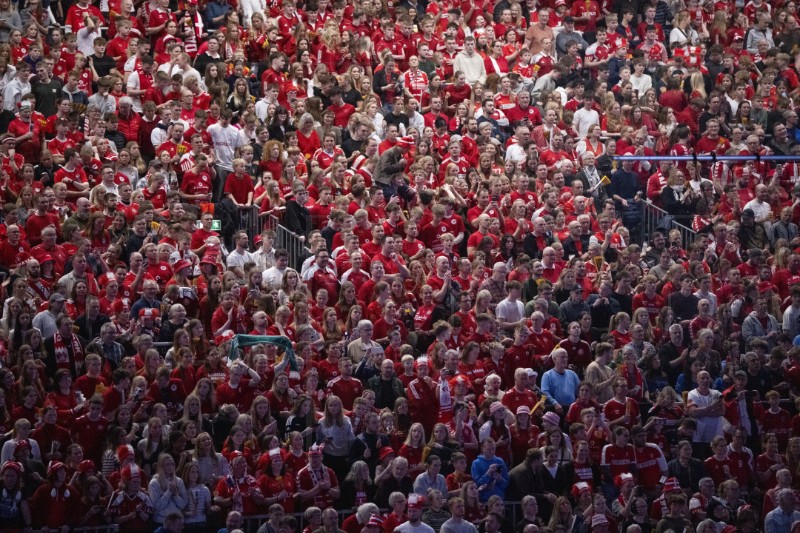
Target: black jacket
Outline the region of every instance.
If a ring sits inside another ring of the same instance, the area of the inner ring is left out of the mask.
[[[300,236],[307,236],[309,232],[313,229],[311,215],[307,208],[298,204],[296,200],[292,199],[286,203],[283,224],[288,230]]]

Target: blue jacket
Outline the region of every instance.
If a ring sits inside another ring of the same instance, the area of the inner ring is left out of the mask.
[[[479,498],[481,502],[486,502],[493,495],[497,495],[504,499],[505,491],[509,483],[509,476],[507,467],[504,461],[500,458],[496,456],[491,459],[487,459],[484,455],[479,455],[473,462],[471,470],[471,474],[479,489]],[[489,467],[494,464],[499,465],[500,478],[496,478],[488,474]]]

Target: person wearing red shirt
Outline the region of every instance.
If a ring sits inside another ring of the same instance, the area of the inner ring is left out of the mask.
[[[212,184],[217,172],[214,167],[209,165],[208,156],[203,153],[199,153],[195,158],[194,163],[190,169],[184,172],[181,182],[179,193],[183,201],[195,205],[199,205],[211,201],[212,193]],[[193,234],[192,238],[194,242],[194,234],[202,230],[196,230]],[[195,137],[199,139],[199,134]],[[194,244],[191,248],[195,249]]]
[[[99,395],[89,400],[89,409],[87,413],[79,417],[75,420],[71,429],[71,433],[73,442],[81,445],[86,459],[92,460],[97,464],[101,464],[104,445],[105,435],[110,425],[109,420],[103,416],[103,399]]]
[[[636,465],[636,472],[639,485],[650,491],[656,489],[662,478],[668,475],[667,463],[664,454],[658,445],[646,442],[647,432],[642,426],[637,425],[630,429],[630,434],[634,449]]]
[[[33,106],[30,100],[23,100],[19,105],[19,113],[18,117],[11,121],[7,128],[8,133],[13,134],[15,138],[17,152],[24,157],[26,162],[33,163],[38,163],[41,155],[41,148],[44,138],[44,133],[41,122],[33,119]]]
[[[330,131],[325,133],[323,140],[322,147],[316,150],[310,159],[317,161],[321,170],[326,170],[331,166],[338,156],[345,154],[336,144],[336,136],[334,132]]]
[[[641,418],[638,404],[634,399],[627,396],[628,388],[628,384],[626,378],[619,378],[614,384],[614,395],[604,406],[603,413],[610,426],[622,426],[629,429],[634,426],[641,423]]]
[[[614,478],[618,475],[631,472],[635,469],[636,461],[636,457],[634,447],[628,443],[629,439],[629,431],[626,427],[619,426],[613,430],[613,443],[604,445],[601,456],[601,467],[603,471],[604,485],[612,483]]]
[[[231,200],[236,207],[249,207],[252,203],[253,197],[255,190],[252,179],[246,173],[246,164],[243,159],[237,158],[232,161],[233,172],[226,178],[223,191],[227,198]]]
[[[177,21],[175,13],[171,12],[169,8],[169,0],[158,0],[156,9],[151,10],[148,19],[148,25],[146,31],[150,37],[151,45],[154,45],[157,40],[167,34],[166,29],[167,23],[171,21],[177,25]]]
[[[509,381],[504,381],[504,383],[509,383],[513,381],[514,385],[503,395],[502,402],[510,411],[515,412],[521,406],[525,406],[532,410],[536,405],[539,399],[535,393],[528,388],[528,373],[526,368],[516,368],[513,373],[513,378]]]
[[[90,4],[89,0],[79,0],[77,3],[72,5],[68,10],[65,22],[65,28],[67,32],[76,34],[85,27],[85,17],[88,15],[97,17],[101,25],[105,25],[105,17],[97,6]]]
[[[356,111],[354,106],[344,102],[342,89],[338,87],[334,87],[330,92],[329,96],[331,100],[331,104],[326,108],[334,113],[334,126],[342,128],[346,128],[348,124],[350,116]]]
[[[297,473],[298,504],[300,510],[312,505],[335,513],[333,506],[334,501],[339,497],[340,492],[339,483],[335,473],[332,469],[322,464],[322,447],[314,444],[308,452],[309,464]]]
[[[439,419],[439,399],[436,394],[437,384],[430,376],[430,363],[427,357],[424,356],[417,359],[414,365],[417,375],[408,385],[406,389],[409,403],[409,412],[412,420],[420,422],[423,426],[427,434],[431,433],[434,426]]]
[[[219,478],[214,491],[214,501],[226,512],[233,510],[239,510],[244,516],[258,514],[261,507],[266,502],[260,490],[256,479],[247,473],[248,466],[246,457],[238,450],[232,452],[230,463],[230,474],[224,477]]]
[[[661,310],[665,305],[665,300],[656,292],[658,280],[653,275],[649,275],[642,278],[641,282],[646,290],[634,295],[632,301],[633,311],[642,307],[646,308],[652,325],[655,325],[658,316]]]
[[[257,388],[261,378],[256,371],[250,368],[240,359],[231,367],[227,381],[217,386],[216,390],[217,400],[220,405],[225,404],[231,404],[235,405],[240,413],[249,412],[250,408],[255,397]],[[247,378],[243,377],[246,373],[249,377]]]
[[[353,362],[348,358],[341,358],[338,362],[338,375],[329,380],[326,389],[327,394],[332,394],[340,398],[344,409],[348,410],[352,410],[355,399],[361,396],[363,392],[363,386],[361,381],[352,377],[353,369]]]
[[[64,154],[64,165],[54,174],[54,183],[64,182],[67,186],[67,198],[74,198],[83,196],[85,192],[89,190],[89,184],[86,174],[80,164],[81,160],[79,152],[74,148],[68,148]]]

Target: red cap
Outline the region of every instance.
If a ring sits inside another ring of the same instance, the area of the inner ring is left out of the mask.
[[[413,137],[409,136],[404,136],[397,139],[397,145],[400,146],[409,148],[415,146],[415,142]]]
[[[47,476],[49,477],[57,472],[58,470],[66,468],[64,464],[62,462],[58,461],[51,461],[48,465],[47,472]]]
[[[664,482],[662,490],[664,494],[665,493],[679,491],[683,491],[676,477],[668,477]]]
[[[21,474],[24,470],[24,468],[22,464],[18,462],[9,460],[4,463],[0,469],[0,474],[4,473],[7,469],[11,469],[17,472],[17,474]]]
[[[385,446],[379,449],[379,460],[382,461],[391,455],[392,455],[396,453],[392,448],[388,446]]]
[[[192,266],[191,262],[185,259],[182,259],[175,262],[172,267],[173,268],[173,272],[177,273],[181,270],[185,268],[191,268]]]
[[[630,473],[627,472],[616,475],[614,479],[614,483],[617,488],[621,488],[624,483],[629,481],[633,482],[635,477]]]
[[[131,463],[122,468],[121,475],[122,479],[126,481],[130,481],[133,477],[137,477],[141,478],[141,472],[139,468],[135,463]]]
[[[316,444],[316,443],[309,449],[308,454],[310,456],[322,456],[325,445],[323,444]]]
[[[579,482],[572,485],[571,492],[574,499],[576,499],[585,491],[591,493],[592,491],[592,487],[590,483],[584,482]]]
[[[113,310],[115,314],[119,314],[126,310],[130,312],[131,306],[130,300],[127,298],[122,298],[115,301],[113,306]]]
[[[200,262],[201,266],[203,264],[210,264],[215,266],[216,268],[217,264],[217,260],[213,255],[209,254],[205,254],[202,258]]]
[[[32,446],[28,440],[19,440],[14,450],[14,453],[21,450],[28,449],[28,450],[32,450]]]
[[[408,496],[407,503],[409,509],[423,509],[425,506],[425,497],[414,493],[413,493]]]
[[[96,470],[95,464],[93,460],[84,460],[77,466],[77,471],[82,474],[92,470]]]

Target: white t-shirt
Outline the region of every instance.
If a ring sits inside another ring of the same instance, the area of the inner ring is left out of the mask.
[[[256,262],[252,255],[249,251],[245,250],[243,254],[240,254],[237,250],[233,250],[228,256],[226,260],[226,266],[230,268],[243,267],[246,262]]]
[[[232,171],[232,160],[234,159],[236,149],[244,144],[238,129],[230,125],[223,127],[219,122],[208,127],[207,131],[211,137],[217,163],[223,170]]]
[[[402,524],[396,527],[395,531],[403,533],[435,533],[432,527],[424,523],[420,522],[420,524],[416,526],[413,526],[407,521]]]
[[[140,77],[138,71],[134,70],[130,74],[127,81],[127,85],[128,93],[132,89],[137,91],[141,89]],[[132,108],[138,113],[142,113],[142,101],[140,96],[131,96],[133,103]]]
[[[598,113],[593,109],[586,110],[584,107],[582,107],[576,111],[573,116],[573,125],[579,136],[582,138],[586,137],[590,126],[600,123],[600,118]]]

